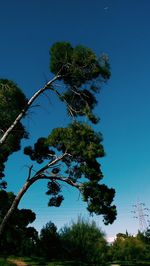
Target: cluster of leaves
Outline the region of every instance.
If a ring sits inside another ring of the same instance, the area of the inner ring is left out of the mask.
[[[67,90],[61,95],[61,99],[67,102],[71,109],[68,108],[68,110],[72,115],[76,116],[80,115],[81,116],[85,115],[94,123],[98,123],[98,118],[94,115],[92,111],[97,103],[94,93],[99,91],[100,82],[97,86],[95,81],[105,82],[110,76],[110,69],[109,62],[107,57],[103,55],[98,59],[94,52],[90,49],[83,46],[79,45],[73,48],[70,43],[64,42],[56,42],[51,48],[50,53],[51,57],[50,68],[51,72],[55,74],[59,73],[63,81],[67,86]]]
[[[98,215],[102,215],[101,214],[105,217],[104,218],[103,220],[106,225],[113,222],[116,217],[116,207],[115,205],[111,205],[115,194],[115,190],[112,188],[108,188],[106,185],[102,184],[98,184],[97,182],[93,181],[85,183],[84,182],[83,188],[83,192],[82,190],[83,196],[83,200],[87,202],[88,206],[87,208],[90,213],[94,213]]]
[[[27,102],[27,100],[22,91],[18,88],[16,84],[11,81],[4,79],[0,79],[0,132],[0,136],[4,135],[3,134],[7,129],[13,122],[22,109],[24,108]],[[6,141],[4,145],[0,147],[0,178],[1,180],[4,176],[4,171],[5,165],[4,165],[7,160],[9,155],[16,151],[20,150],[20,143],[22,138],[26,138],[27,137],[27,133],[25,130],[24,126],[19,122],[13,131],[9,136]],[[5,182],[2,181],[0,185],[5,186]]]
[[[110,76],[110,71],[109,66],[108,59],[106,56],[102,56],[98,59],[94,52],[89,48],[84,47],[86,46],[79,45],[74,48],[72,47],[70,43],[66,42],[56,42],[51,48],[50,52],[51,58],[50,69],[52,73],[56,74],[60,73],[64,81],[67,85],[80,87],[87,82],[100,76],[105,80],[109,78]]]
[[[63,195],[60,194],[61,191],[61,187],[59,183],[53,180],[49,182],[48,183],[47,188],[48,186],[48,192],[47,190],[46,194],[51,196],[51,197],[48,203],[48,206],[52,206],[59,207],[64,199]],[[55,167],[52,171],[52,172],[55,171],[56,168]]]
[[[79,163],[84,163],[80,166],[83,166],[85,161],[89,163],[90,165],[91,161],[96,163],[95,158],[99,158],[104,156],[104,150],[102,144],[101,145],[102,140],[102,136],[100,133],[96,133],[88,124],[82,122],[78,122],[76,121],[66,127],[67,128],[58,128],[54,129],[48,137],[47,139],[47,143],[51,146],[60,151],[63,153],[67,152],[67,153],[71,155],[70,157],[70,161],[74,160]],[[95,171],[97,169],[96,164],[94,164]],[[64,161],[67,159],[63,159]],[[67,158],[68,161],[68,156]]]
[[[49,149],[49,147],[47,143],[46,142],[46,138],[42,137],[41,138],[40,137],[34,145],[34,148],[32,148],[32,146],[25,147],[24,150],[24,154],[28,155],[29,156],[31,160],[35,161],[40,164],[44,162],[44,160],[51,160],[53,159],[55,154],[53,150]]]

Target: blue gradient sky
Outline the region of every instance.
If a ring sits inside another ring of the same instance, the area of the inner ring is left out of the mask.
[[[149,104],[150,92],[150,2],[146,0],[75,0],[60,0],[56,1],[48,0],[12,0],[2,0],[0,11],[0,63],[1,77],[12,79],[21,87],[25,94],[29,97],[48,80],[52,77],[49,71],[49,48],[55,41],[69,41],[73,45],[82,44],[92,48],[98,55],[104,52],[109,55],[111,64],[112,76],[107,85],[105,85],[99,96],[99,105],[96,111],[101,116],[101,121],[97,129],[102,132],[104,139],[104,147],[107,155],[101,161],[103,173],[105,177],[104,182],[116,189],[115,203],[118,210],[118,217],[112,226],[104,226],[100,217],[94,217],[98,224],[106,232],[109,237],[113,236],[118,232],[123,232],[127,229],[131,234],[138,231],[138,221],[132,218],[132,206],[138,199],[149,207],[150,203],[150,115],[150,108]],[[72,219],[76,219],[78,214],[88,215],[86,211],[86,205],[82,203],[78,193],[64,186],[65,200],[62,207],[57,209],[47,207],[47,196],[45,195],[44,182],[33,186],[23,199],[19,207],[30,208],[37,213],[37,219],[34,224],[38,230],[51,219],[59,228]],[[41,106],[37,108],[32,108],[24,122],[30,133],[30,140],[26,141],[25,146],[29,144],[40,136],[46,136],[53,127],[64,125],[68,122],[63,106],[59,104],[56,98],[51,93],[50,102],[45,95],[36,102]],[[20,154],[13,154],[8,162],[6,170],[8,185],[8,190],[12,190],[17,193],[24,181],[27,174],[26,165],[29,165],[29,160]]]

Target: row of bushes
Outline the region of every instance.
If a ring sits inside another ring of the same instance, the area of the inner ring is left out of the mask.
[[[108,245],[104,234],[98,227],[95,222],[91,222],[79,216],[77,222],[73,222],[68,226],[63,227],[62,229],[58,231],[54,223],[50,222],[43,227],[39,235],[33,227],[16,227],[10,228],[4,236],[2,249],[0,254],[8,256],[10,255],[23,256],[38,256],[45,259],[45,261],[55,260],[66,261],[75,261],[77,265],[85,265],[105,265],[109,262],[114,262],[122,265],[145,265],[138,262],[143,260],[146,266],[150,260],[150,230],[148,230],[144,233],[138,232],[137,236],[130,236],[126,231],[126,234],[119,233],[116,238],[116,239],[112,245]],[[32,216],[32,213],[28,213],[28,218]],[[25,212],[27,215],[27,210]]]

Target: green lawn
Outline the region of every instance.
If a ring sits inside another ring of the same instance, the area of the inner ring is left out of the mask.
[[[7,261],[10,259],[16,259],[21,260],[25,262],[26,262],[27,266],[86,266],[85,264],[77,262],[67,261],[57,261],[49,262],[42,258],[38,258],[36,257],[32,258],[24,257],[11,257],[7,258],[0,258],[0,266],[16,266],[12,263]],[[118,265],[123,266],[150,266],[150,262],[138,262],[134,263],[128,262],[121,262],[117,261],[119,262],[114,262]]]
[[[38,258],[34,257],[35,258],[21,257],[10,257],[10,259],[18,259],[23,261],[26,262],[27,266],[86,266],[85,264],[77,262],[67,261],[57,261],[49,262],[42,258]],[[134,263],[128,262],[121,262],[117,261],[119,262],[114,262],[118,265],[123,266],[150,266],[150,262],[138,262]],[[0,258],[0,266],[14,266],[14,264],[9,262],[8,263],[9,258]]]

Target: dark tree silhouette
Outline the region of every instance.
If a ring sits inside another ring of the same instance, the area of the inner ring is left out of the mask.
[[[38,234],[35,228],[29,226],[29,224],[33,222],[35,220],[36,216],[34,212],[33,212],[29,209],[20,209],[16,208],[15,212],[13,214],[10,218],[9,222],[6,227],[2,235],[1,234],[0,250],[0,254],[11,254],[30,255],[32,251],[33,252],[36,242],[38,238]],[[3,219],[3,218],[7,212],[16,196],[11,192],[7,192],[1,189],[0,194],[0,223]]]

